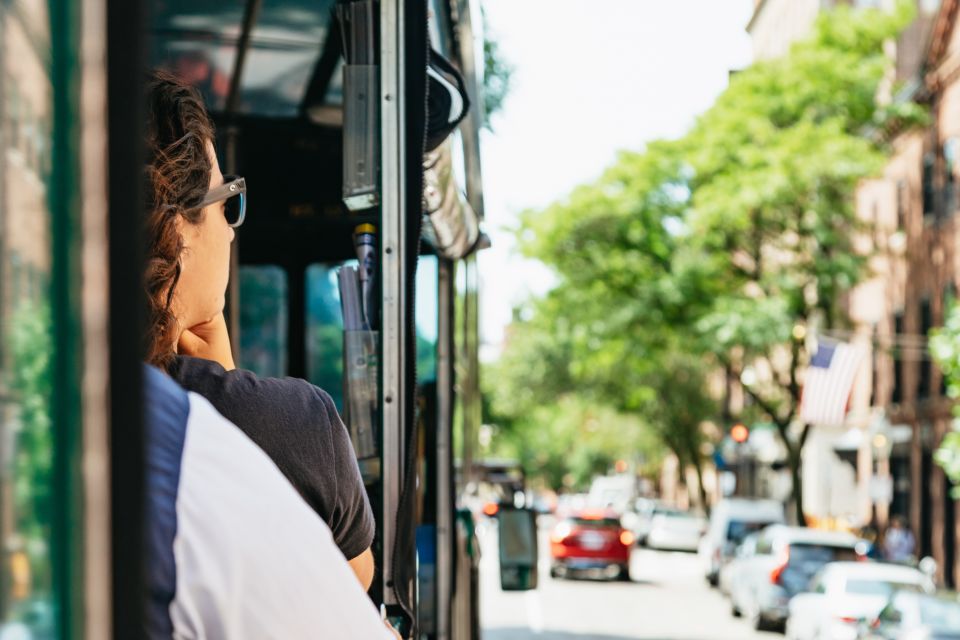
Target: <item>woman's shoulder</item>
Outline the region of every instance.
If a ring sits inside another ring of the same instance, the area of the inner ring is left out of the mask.
[[[264,419],[275,425],[280,421],[290,425],[307,422],[314,424],[318,422],[334,423],[339,421],[334,404],[329,394],[304,379],[289,377],[263,377],[244,369],[225,370],[218,362],[187,356],[177,356],[170,368],[170,375],[185,388],[198,393],[206,398],[224,415],[242,427],[251,420],[256,421]]]

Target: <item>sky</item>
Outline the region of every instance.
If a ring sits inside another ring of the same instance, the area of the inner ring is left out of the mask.
[[[480,254],[482,355],[486,360],[497,355],[512,308],[530,296],[544,294],[554,280],[543,265],[519,257],[510,230],[517,222],[517,214],[528,208],[539,209],[563,198],[578,185],[593,181],[614,161],[618,150],[641,150],[647,141],[681,136],[726,87],[730,71],[748,66],[752,54],[746,30],[754,0],[483,0],[488,36],[497,41],[502,56],[514,69],[510,91],[501,111],[492,117],[493,132],[483,132],[481,143],[486,222],[484,226],[494,245]]]

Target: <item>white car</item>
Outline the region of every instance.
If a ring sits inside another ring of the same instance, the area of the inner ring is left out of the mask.
[[[707,532],[701,540],[698,550],[707,581],[713,586],[718,586],[721,568],[731,559],[736,548],[749,534],[759,531],[770,525],[784,522],[784,511],[782,503],[771,500],[762,500],[731,498],[720,502],[713,507]]]
[[[787,640],[856,640],[862,621],[875,619],[894,592],[900,590],[934,593],[934,586],[930,578],[919,570],[901,565],[867,562],[837,562],[826,565],[810,582],[810,592],[798,595],[790,601],[786,630]]]
[[[773,525],[763,530],[756,539],[752,554],[741,553],[732,561],[728,587],[731,600],[731,609],[734,615],[744,615],[758,631],[767,627],[782,628],[788,614],[788,605],[791,599],[806,590],[813,576],[827,564],[840,561],[854,561],[862,559],[857,550],[866,542],[849,533],[779,525]]]
[[[647,546],[653,549],[666,550],[687,551],[692,552],[697,551],[701,538],[706,529],[706,520],[700,516],[686,511],[671,510],[659,513],[653,517],[650,530],[646,540]]]

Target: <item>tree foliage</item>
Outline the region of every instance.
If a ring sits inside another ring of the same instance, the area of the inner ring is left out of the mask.
[[[960,397],[960,306],[952,302],[947,311],[944,326],[931,331],[929,346],[930,353],[945,378],[948,397],[955,400]],[[954,485],[960,484],[960,406],[955,406],[954,411],[955,419],[949,432],[945,435],[935,456],[936,461],[943,469]],[[954,498],[960,498],[960,487],[955,486],[952,490]]]
[[[915,110],[880,108],[875,98],[888,63],[882,45],[910,20],[909,3],[900,3],[895,11],[838,9],[822,15],[811,37],[777,60],[758,63],[733,76],[728,88],[681,140],[651,142],[642,152],[626,152],[594,183],[576,188],[567,198],[542,210],[523,212],[517,232],[522,252],[554,269],[559,284],[545,297],[529,302],[506,347],[500,381],[519,409],[549,404],[558,392],[573,393],[639,416],[681,460],[698,466],[703,436],[700,422],[715,418],[720,410],[709,400],[704,372],[721,369],[736,377],[748,366],[761,363],[769,375],[745,391],[776,426],[788,451],[798,513],[802,511],[799,477],[800,451],[809,428],[796,432],[801,374],[809,355],[793,329],[798,325],[832,328],[844,324],[843,298],[865,275],[866,257],[855,251],[854,240],[864,228],[855,215],[853,194],[859,181],[881,168],[886,148],[872,132],[888,128],[893,118],[902,126],[920,117]]]
[[[501,110],[504,102],[510,90],[512,76],[514,68],[504,57],[497,41],[488,28],[485,13],[481,10],[483,17],[484,34],[483,47],[483,85],[484,127],[492,131],[491,119],[493,114]]]
[[[13,489],[14,528],[19,535],[16,542],[23,546],[15,550],[25,552],[29,558],[36,589],[41,590],[50,588],[50,570],[49,545],[53,512],[53,465],[52,378],[51,361],[53,352],[51,315],[48,304],[25,300],[19,303],[12,316],[6,339],[12,365],[8,377],[12,398],[15,402],[17,427],[11,454]]]

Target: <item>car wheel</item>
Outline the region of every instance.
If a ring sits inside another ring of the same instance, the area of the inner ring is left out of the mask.
[[[631,582],[632,580],[630,575],[630,571],[629,566],[622,566],[617,577],[617,580],[623,582]]]
[[[561,576],[561,572],[558,566],[551,566],[550,570],[550,574],[551,578],[560,578]]]
[[[708,575],[706,579],[709,585],[714,588],[718,587],[719,583],[719,575]]]
[[[735,604],[731,603],[731,615],[736,618],[738,618],[742,617],[742,613],[740,610]]]

